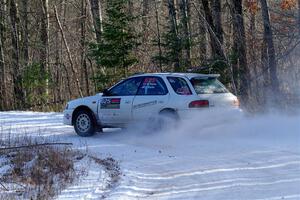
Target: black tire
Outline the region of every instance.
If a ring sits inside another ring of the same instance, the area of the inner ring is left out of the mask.
[[[159,113],[158,124],[158,128],[161,129],[173,128],[176,127],[177,123],[179,119],[178,115],[175,111],[171,110],[164,110]]]
[[[84,110],[80,110],[75,114],[74,121],[74,127],[75,131],[79,136],[84,137],[88,137],[94,135],[96,131],[96,126],[92,113],[88,111]]]

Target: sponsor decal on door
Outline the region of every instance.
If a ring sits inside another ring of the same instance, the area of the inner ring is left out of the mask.
[[[121,98],[105,98],[101,100],[101,109],[120,109],[120,106]]]
[[[137,109],[149,106],[156,105],[157,103],[156,99],[155,101],[145,102],[147,103],[138,104],[133,106],[134,109]]]

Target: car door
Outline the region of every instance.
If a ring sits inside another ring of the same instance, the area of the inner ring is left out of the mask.
[[[132,107],[134,98],[137,92],[142,79],[141,77],[133,77],[135,78],[130,78],[123,81],[113,87],[107,91],[107,95],[102,97],[99,105],[98,114],[102,124],[107,125],[117,126],[121,126],[124,124],[129,123],[132,119]]]
[[[133,114],[133,119],[136,121],[142,120],[149,119],[156,116],[166,105],[168,102],[169,98],[169,94],[168,90],[164,81],[161,77],[155,76],[146,76],[142,81],[138,90],[137,94],[134,99],[132,112]]]

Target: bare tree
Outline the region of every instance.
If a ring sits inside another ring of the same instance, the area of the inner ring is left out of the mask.
[[[161,32],[159,24],[160,19],[159,16],[158,8],[157,4],[157,0],[154,0],[155,12],[156,27],[157,37],[157,43],[159,56],[161,59],[162,55],[162,51],[161,38]],[[163,70],[162,65],[162,61],[163,60],[159,59],[159,69],[162,73]]]
[[[281,92],[289,92],[286,88],[278,79],[294,72],[292,78],[298,77],[298,71],[296,62],[298,53],[297,48],[299,40],[287,36],[300,36],[300,0],[290,1],[281,1],[280,5],[267,0],[247,1],[242,4],[242,0],[165,0],[144,0],[138,1],[130,0],[124,9],[136,17],[126,25],[123,30],[129,30],[141,36],[134,39],[138,43],[143,43],[135,48],[134,52],[139,60],[139,64],[134,64],[128,68],[128,73],[134,73],[142,71],[154,72],[167,70],[176,71],[183,71],[193,65],[197,66],[202,65],[208,68],[191,68],[203,72],[220,73],[222,81],[236,93],[235,84],[243,101],[248,97],[263,106],[264,96],[268,98],[265,88],[272,90],[277,95],[280,87]],[[104,67],[98,66],[100,59],[93,58],[88,44],[94,41],[101,44],[103,37],[101,28],[102,20],[108,17],[107,10],[111,9],[110,0],[57,0],[53,1],[45,0],[32,1],[24,0],[0,0],[0,109],[27,108],[39,109],[43,106],[57,108],[71,98],[83,95],[93,95],[99,82],[108,81],[111,85],[118,76],[110,78],[111,74]],[[293,17],[298,15],[297,28],[290,26],[294,24]],[[101,13],[103,4],[108,9]],[[271,9],[274,25],[269,15]],[[156,63],[158,67],[151,67],[152,62]],[[47,102],[37,102],[46,98],[47,93]],[[57,10],[51,10],[53,5],[57,6]],[[164,69],[166,62],[171,65]],[[263,38],[259,33],[263,30]],[[41,68],[36,72],[36,66]],[[46,81],[49,76],[49,85]],[[282,27],[288,23],[289,26]]]
[[[202,4],[205,16],[206,23],[209,27],[208,26],[208,31],[210,36],[210,40],[211,40],[210,44],[212,51],[213,56],[218,56],[216,57],[224,58],[224,53],[222,49],[222,41],[220,41],[220,33],[218,37],[216,33],[217,33],[213,18],[212,12],[210,7],[209,5],[209,1],[207,0],[202,0]]]
[[[96,39],[98,43],[101,41],[101,32],[102,22],[102,18],[101,7],[100,0],[90,0],[91,11],[92,15],[94,28],[96,36]]]
[[[169,14],[168,19],[171,33],[173,34],[176,41],[174,42],[177,44],[181,43],[180,42],[180,40],[178,36],[178,30],[177,15],[176,13],[174,0],[168,0],[168,8]],[[180,52],[178,48],[177,48],[174,53],[174,71],[180,71],[180,65],[179,61],[180,57]]]
[[[250,20],[249,33],[248,52],[249,50],[248,68],[252,69],[254,78],[259,76],[259,59],[257,59],[257,47],[256,43],[257,39],[256,36],[257,32],[256,27],[256,15],[253,13],[251,13]],[[259,85],[258,79],[254,79],[254,81],[250,82],[249,85],[251,91],[250,93],[252,97],[256,99],[256,101],[257,103],[259,98],[257,98],[260,94]],[[257,95],[252,95],[252,94],[256,94]]]
[[[17,6],[15,0],[10,0],[10,11],[9,11],[11,27],[11,40],[13,49],[12,50],[12,65],[13,71],[12,76],[13,80],[14,96],[14,102],[15,108],[19,109],[23,107],[24,107],[25,103],[24,94],[22,84],[22,76],[20,70],[20,56],[19,35],[19,29],[18,20],[19,22]]]
[[[142,43],[144,44],[148,41],[146,41],[148,36],[147,31],[148,33],[149,25],[149,21],[148,17],[149,18],[150,4],[149,0],[143,0],[142,19],[142,33],[143,31]],[[156,5],[156,2],[153,3]]]
[[[28,26],[29,22],[28,15],[28,1],[26,0],[22,0],[21,3],[21,10],[22,26],[22,34],[23,38],[22,45],[22,64],[25,66],[27,66],[29,61],[29,46],[28,48],[29,42],[29,33]]]
[[[41,73],[46,74],[48,74],[49,70],[48,63],[48,58],[49,38],[49,26],[48,7],[48,0],[41,0],[41,8],[40,13],[41,19],[40,36],[41,44],[40,53],[40,57]],[[40,95],[47,94],[48,94],[48,78],[45,79],[46,83],[45,85],[46,87],[40,90]]]
[[[188,10],[189,12],[188,6],[189,8],[189,1],[187,0],[180,0],[179,5],[180,13],[179,15],[180,21],[182,28],[182,33],[183,31],[181,38],[183,45],[183,53],[185,64],[185,66],[189,68],[191,65],[191,51],[190,36],[189,17],[188,17],[189,15]]]
[[[270,22],[269,11],[267,0],[260,0],[261,6],[261,10],[263,22],[264,32],[264,42],[266,43],[267,47],[268,66],[270,73],[270,79],[272,92],[275,94],[279,94],[279,81],[277,75],[277,70],[276,55],[273,38],[273,34]]]
[[[198,16],[199,36],[200,38],[199,44],[200,62],[202,63],[206,61],[207,57],[207,32],[206,23],[205,19],[202,18],[202,15],[204,16],[204,14],[203,13],[200,15],[199,13]],[[200,7],[204,5],[201,4],[201,0],[198,0]],[[199,8],[199,12],[203,12],[203,9],[204,10],[203,8]]]
[[[250,75],[247,63],[246,41],[244,22],[243,15],[243,11],[242,0],[232,0],[232,5],[233,5],[232,9],[233,29],[234,30],[233,37],[233,50],[237,55],[237,62],[233,67],[233,73],[235,77],[236,78],[234,78],[237,89],[243,97],[242,100],[247,101],[247,98],[249,98],[249,85],[248,80]]]
[[[298,0],[298,24],[299,34],[299,38],[300,36],[300,0]]]
[[[76,85],[80,96],[83,97],[81,86],[77,74],[78,76],[77,71],[74,65],[73,59],[70,51],[69,44],[68,46],[67,42],[63,29],[61,25],[61,23],[59,19],[57,10],[55,6],[54,5],[54,9],[55,17],[56,21],[60,30],[60,31],[64,45],[67,51],[67,55],[69,60],[70,65],[73,75],[73,76],[75,79],[75,83]]]
[[[0,110],[4,109],[6,106],[5,107],[6,92],[5,71],[5,66],[4,49],[4,24],[5,26],[4,18],[5,14],[4,13],[5,9],[4,8],[5,2],[6,4],[5,0],[0,0],[0,96],[2,97],[0,103]]]
[[[81,29],[81,37],[80,41],[81,49],[81,65],[83,73],[82,74],[85,85],[85,89],[86,95],[90,96],[89,83],[89,78],[87,66],[86,55],[86,29],[87,9],[87,5],[86,0],[81,0],[81,19],[80,23]]]
[[[223,30],[222,25],[221,8],[221,0],[212,0],[212,11],[213,19],[215,30],[214,30],[217,37],[221,44],[222,46],[223,42]]]

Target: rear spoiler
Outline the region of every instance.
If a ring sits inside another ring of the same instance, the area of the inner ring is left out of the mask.
[[[220,74],[198,74],[197,76],[189,77],[189,79],[198,78],[208,79],[211,78],[219,78],[220,76]]]

